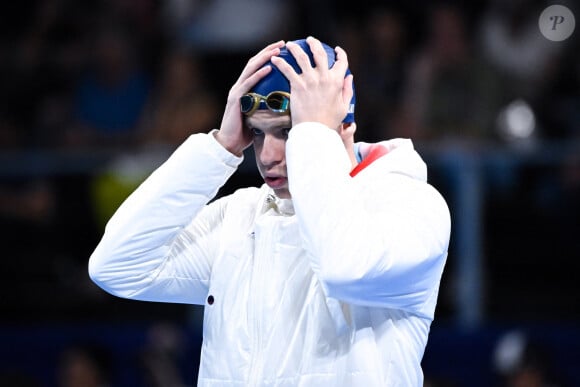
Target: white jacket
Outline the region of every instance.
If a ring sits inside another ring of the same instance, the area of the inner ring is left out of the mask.
[[[394,140],[383,144],[391,150],[353,178],[349,176],[350,163],[338,134],[318,123],[304,123],[292,128],[285,149],[292,200],[277,200],[267,186],[243,189],[208,204],[242,161],[222,148],[211,134],[194,134],[125,201],[108,223],[104,236],[89,260],[89,273],[95,283],[118,297],[152,301],[205,304],[203,342],[199,377],[199,386],[423,386],[421,362],[433,316],[450,235],[450,219],[447,205],[437,191],[426,183],[426,167],[409,140]]]

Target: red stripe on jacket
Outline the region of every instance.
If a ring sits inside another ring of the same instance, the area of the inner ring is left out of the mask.
[[[373,145],[369,153],[358,165],[354,167],[350,173],[350,176],[353,177],[357,175],[361,171],[367,167],[372,163],[381,157],[388,153],[388,149],[381,145]]]

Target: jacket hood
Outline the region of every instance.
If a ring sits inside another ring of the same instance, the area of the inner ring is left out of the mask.
[[[359,142],[355,143],[355,153],[359,159],[359,162],[367,156],[375,147],[380,146],[386,148],[388,152],[384,157],[389,159],[389,172],[402,174],[421,181],[427,181],[427,168],[425,163],[421,157],[416,151],[412,142],[410,139],[397,138],[376,143]]]

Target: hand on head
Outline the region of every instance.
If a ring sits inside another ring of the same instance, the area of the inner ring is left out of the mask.
[[[284,41],[279,41],[269,45],[262,50],[248,61],[240,76],[229,91],[227,102],[221,124],[219,130],[216,135],[216,139],[227,149],[233,154],[240,155],[252,142],[252,134],[244,129],[243,121],[243,117],[240,112],[240,97],[246,93],[258,82],[271,71],[271,66],[264,66],[272,57],[278,55],[281,49],[284,45]]]
[[[243,116],[240,112],[240,97],[253,90],[263,97],[273,92],[290,92],[290,112],[293,126],[303,122],[319,122],[337,131],[348,149],[351,148],[346,144],[353,142],[354,127],[352,110],[354,102],[353,77],[348,70],[348,64],[346,52],[337,46],[334,50],[313,37],[303,40],[287,43],[284,48],[284,40],[270,44],[249,60],[238,79],[230,90],[220,129],[216,135],[217,140],[232,153],[239,155],[253,142],[252,134],[244,128]],[[271,108],[266,100],[264,106]],[[261,110],[263,102],[258,102]],[[253,108],[247,115],[253,114]],[[342,125],[342,123],[351,123],[351,125]]]
[[[272,63],[279,69],[290,82],[291,96],[290,107],[293,126],[302,122],[319,122],[338,131],[344,118],[349,111],[349,106],[354,92],[352,85],[353,77],[351,73],[345,77],[348,67],[347,53],[340,47],[335,47],[336,59],[333,65],[329,69],[328,55],[320,41],[310,36],[306,41],[312,51],[315,67],[311,63],[308,55],[297,43],[289,42],[285,45],[296,60],[302,72],[298,74],[291,65],[281,58],[275,56],[271,58]]]

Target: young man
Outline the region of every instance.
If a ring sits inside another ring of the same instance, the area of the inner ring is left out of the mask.
[[[423,377],[420,365],[434,313],[439,285],[447,254],[451,220],[444,200],[426,181],[426,167],[408,140],[392,140],[378,145],[360,144],[353,152],[353,89],[346,54],[340,47],[333,50],[311,37],[303,41],[273,43],[251,58],[230,91],[220,129],[192,136],[126,200],[109,222],[104,235],[89,262],[90,277],[105,290],[117,296],[140,300],[205,304],[203,343],[198,385],[207,386],[423,386]],[[242,161],[242,151],[253,143],[258,167],[266,183],[260,188],[246,188],[208,204]]]

